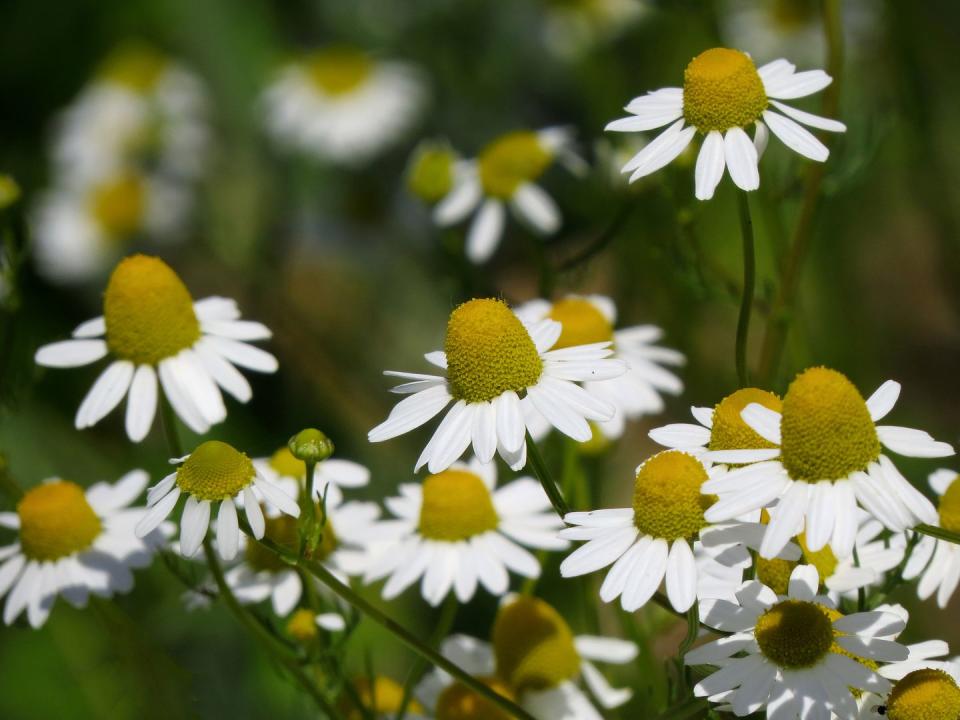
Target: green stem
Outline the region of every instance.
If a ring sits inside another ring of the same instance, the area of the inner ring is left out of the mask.
[[[696,600],[693,605],[688,611],[686,616],[688,625],[687,629],[687,633],[679,648],[679,658],[682,662],[685,655],[693,645],[697,639],[700,627],[699,612],[699,604]]]
[[[915,532],[956,544],[960,544],[960,533],[952,532],[943,528],[926,524],[920,524],[913,528]]]
[[[172,458],[178,458],[184,455],[181,442],[178,434],[175,414],[169,401],[163,392],[160,392],[160,403],[162,423],[169,450]]]
[[[617,235],[625,224],[638,204],[634,201],[629,200],[623,203],[615,215],[610,225],[585,248],[581,251],[560,264],[558,270],[562,272],[570,271],[587,262],[605,249]]]
[[[23,492],[9,471],[9,465],[5,455],[0,454],[0,488],[10,499],[16,503],[23,497]]]
[[[452,628],[459,605],[455,594],[451,592],[445,602],[434,630],[431,635],[430,646],[437,650]],[[413,690],[429,667],[429,663],[421,658],[408,673],[404,686],[400,707],[396,716],[396,720],[404,720],[410,703],[413,698]]]
[[[656,720],[685,720],[692,718],[705,711],[710,707],[704,698],[690,698],[672,707],[662,714],[657,717]]]
[[[510,700],[501,695],[419,640],[416,636],[358,594],[353,589],[339,581],[328,569],[318,562],[301,557],[266,537],[257,541],[290,564],[302,568],[313,575],[345,601],[388,631],[420,656],[448,673],[475,692],[489,700],[509,714],[522,720],[535,720],[530,714]],[[245,522],[241,522],[242,529],[250,536],[250,531]]]
[[[339,717],[339,714],[304,671],[295,657],[291,657],[285,650],[281,650],[276,640],[262,625],[252,618],[243,606],[239,603],[226,581],[210,537],[204,538],[203,547],[208,566],[224,601],[241,625],[257,639],[274,659],[285,668],[311,697],[321,711],[331,718]]]
[[[556,512],[563,520],[570,510],[557,485],[554,481],[529,431],[527,431],[526,436],[527,453],[529,462]]]
[[[743,289],[738,319],[736,341],[736,367],[740,388],[746,387],[750,384],[746,358],[750,320],[755,290],[755,255],[752,218],[751,219],[748,197],[746,191],[738,194],[739,214],[743,251]]]

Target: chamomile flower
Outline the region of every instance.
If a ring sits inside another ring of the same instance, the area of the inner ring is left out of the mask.
[[[489,259],[499,244],[504,229],[507,206],[524,223],[541,235],[551,235],[559,229],[562,219],[554,200],[536,183],[557,159],[576,173],[583,169],[583,160],[573,152],[573,136],[568,128],[553,127],[537,131],[515,131],[499,137],[485,147],[476,160],[457,163],[454,168],[453,188],[434,208],[434,221],[444,227],[459,223],[476,211],[466,236],[466,256],[474,263],[482,263]]]
[[[938,607],[945,608],[960,582],[960,545],[923,535],[917,543],[904,569],[903,577],[908,580],[920,578],[917,588],[919,599],[925,600],[935,594]],[[954,532],[960,532],[960,484],[957,472],[947,469],[940,469],[929,475],[929,485],[939,497],[936,520],[925,520],[930,524]]]
[[[343,502],[343,489],[365,487],[369,482],[370,470],[358,463],[340,458],[329,458],[318,463],[314,470],[314,486],[318,499],[325,496],[328,503],[339,505]],[[268,481],[281,486],[294,496],[298,495],[300,486],[305,480],[305,463],[294,456],[288,447],[284,446],[275,451],[269,458],[255,458],[253,462],[259,474]]]
[[[620,376],[628,369],[623,361],[613,358],[609,341],[553,350],[562,333],[561,323],[548,319],[525,325],[504,302],[494,299],[475,299],[459,305],[449,316],[444,351],[426,354],[427,361],[446,371],[440,375],[386,371],[390,375],[409,381],[394,388],[394,392],[411,395],[395,406],[386,420],[368,433],[370,442],[381,442],[422,426],[454,402],[417,461],[416,470],[427,464],[430,473],[440,473],[461,457],[471,443],[480,462],[489,462],[497,451],[514,470],[524,467],[526,460],[524,405],[530,405],[554,427],[580,443],[593,437],[589,421],[607,421],[615,415],[616,407],[584,390],[577,382],[599,381]]]
[[[956,671],[931,667],[913,670],[897,681],[882,703],[872,697],[865,698],[859,720],[875,719],[880,720],[930,720],[951,719],[960,717],[960,687],[958,683]]]
[[[267,129],[279,145],[338,164],[358,166],[363,165],[407,133],[427,100],[427,88],[420,71],[415,67],[403,62],[376,59],[358,49],[347,47],[331,47],[307,54],[282,68],[262,98]]]
[[[695,560],[694,547],[709,523],[703,517],[711,499],[701,493],[701,486],[708,480],[710,471],[694,456],[675,450],[667,450],[651,457],[637,468],[634,484],[633,507],[569,513],[563,519],[572,526],[560,532],[562,538],[588,541],[568,556],[560,566],[561,575],[568,578],[587,574],[612,565],[600,590],[601,599],[608,603],[619,597],[624,610],[631,613],[646,604],[665,580],[668,599],[678,612],[686,612],[698,597],[699,569]],[[743,548],[727,565],[749,564],[749,555]]]
[[[442,654],[500,694],[514,701],[538,720],[601,720],[601,715],[578,683],[581,677],[591,693],[605,709],[617,708],[630,700],[631,690],[612,688],[593,662],[624,664],[634,660],[639,650],[634,643],[600,636],[575,636],[567,623],[556,610],[541,599],[529,596],[514,596],[504,600],[493,626],[491,645],[463,635],[450,636],[442,645]],[[505,713],[441,670],[437,669],[428,675],[417,689],[417,696],[436,720],[509,720]]]
[[[174,461],[180,463],[175,471],[164,478],[148,491],[147,506],[149,510],[135,527],[138,537],[146,536],[162,523],[174,510],[181,495],[187,496],[180,524],[179,548],[185,558],[195,554],[207,535],[213,503],[218,503],[216,534],[217,548],[222,558],[229,561],[235,557],[239,548],[240,536],[236,504],[242,495],[243,509],[254,536],[258,539],[264,538],[266,523],[260,505],[260,496],[283,513],[298,518],[300,510],[296,498],[259,476],[251,460],[243,453],[220,441],[207,441],[198,446],[191,454]]]
[[[660,393],[679,394],[684,388],[678,376],[661,365],[682,365],[686,359],[678,351],[653,345],[662,337],[662,329],[652,325],[633,326],[616,330],[616,306],[610,297],[598,295],[584,296],[570,295],[554,303],[543,300],[530,301],[515,309],[518,316],[530,324],[548,318],[561,323],[563,331],[553,348],[559,349],[602,342],[611,343],[614,358],[619,358],[627,364],[628,369],[622,376],[600,382],[585,382],[583,387],[594,396],[606,401],[615,407],[615,414],[609,421],[596,423],[600,431],[607,439],[618,439],[623,433],[626,420],[635,420],[646,415],[661,412],[664,406]],[[531,432],[535,439],[547,431],[550,425],[542,419],[542,432]]]
[[[133,584],[132,569],[146,567],[169,534],[168,528],[157,523],[148,534],[135,535],[134,528],[147,513],[141,508],[129,508],[145,488],[149,479],[146,472],[134,469],[113,484],[101,482],[85,489],[70,481],[54,478],[28,490],[17,504],[16,511],[0,513],[0,527],[15,530],[17,537],[14,543],[0,548],[0,597],[7,596],[2,618],[8,626],[25,610],[31,627],[38,628],[45,623],[58,595],[77,608],[84,608],[90,595],[107,597],[131,591]]]
[[[438,605],[451,590],[460,602],[470,601],[480,584],[493,595],[502,596],[508,591],[509,571],[528,578],[539,577],[540,565],[536,558],[522,546],[548,550],[563,550],[569,543],[556,537],[556,531],[562,526],[540,484],[530,478],[519,478],[497,489],[495,463],[481,463],[474,458],[469,464],[455,464],[442,472],[428,476],[422,484],[404,484],[400,486],[400,496],[388,498],[385,503],[396,519],[380,521],[368,531],[369,542],[364,581],[369,583],[387,577],[383,597],[391,600],[422,577],[421,592],[430,605]]]
[[[252,396],[250,385],[234,365],[260,372],[275,372],[278,363],[273,356],[247,342],[270,338],[270,330],[260,323],[242,320],[234,300],[214,296],[194,302],[178,275],[160,259],[136,254],[120,262],[111,276],[104,295],[104,314],[75,328],[72,339],[43,346],[36,353],[35,362],[46,367],[76,367],[91,364],[109,355],[114,358],[91,388],[78,409],[74,425],[80,430],[95,425],[128,396],[125,421],[128,438],[137,443],[147,435],[153,422],[157,406],[158,382],[179,418],[196,433],[204,433],[227,416],[220,388],[244,403]]]
[[[742,419],[773,448],[710,451],[703,456],[717,462],[748,464],[704,484],[703,491],[721,496],[705,513],[708,520],[716,523],[777,503],[770,510],[771,520],[760,548],[761,557],[775,556],[788,539],[804,531],[809,549],[815,552],[829,544],[837,557],[846,558],[852,553],[857,533],[857,503],[889,529],[900,532],[920,522],[937,522],[935,507],[901,475],[892,461],[883,454],[883,448],[911,457],[941,457],[955,454],[952,447],[919,430],[875,424],[893,409],[900,392],[900,384],[888,380],[866,402],[852,383],[837,371],[817,366],[800,373],[790,385],[780,413],[760,404],[751,403],[742,411]]]
[[[820,162],[827,160],[829,149],[801,125],[834,132],[843,132],[846,128],[842,123],[796,109],[780,101],[805,97],[821,90],[833,81],[822,69],[798,72],[792,63],[781,58],[757,68],[747,53],[727,48],[714,48],[703,52],[692,60],[685,70],[683,87],[661,89],[633,99],[625,108],[630,116],[608,123],[606,131],[637,132],[670,126],[621,169],[630,174],[631,183],[666,166],[686,149],[698,132],[705,137],[697,158],[695,174],[695,196],[701,200],[711,199],[726,169],[735,184],[745,192],[759,188],[758,160],[767,142],[768,129],[792,150],[805,157]],[[746,130],[755,125],[755,136],[751,142]]]
[[[720,600],[705,602],[705,624],[733,634],[695,649],[685,656],[686,665],[711,664],[720,668],[694,687],[694,695],[729,704],[737,717],[763,711],[770,720],[830,717],[830,711],[843,718],[856,718],[859,709],[852,691],[885,692],[891,684],[873,669],[880,662],[899,662],[908,659],[907,647],[887,638],[896,636],[906,624],[896,613],[876,611],[841,616],[827,597],[817,595],[820,582],[815,567],[804,565],[793,569],[787,595],[781,597],[758,581],[747,582],[738,593],[739,605]]]

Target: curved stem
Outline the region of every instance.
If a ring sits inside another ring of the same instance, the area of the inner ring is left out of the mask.
[[[755,291],[755,255],[752,219],[750,213],[748,197],[746,192],[740,192],[738,196],[739,214],[743,252],[743,289],[738,319],[735,351],[736,357],[736,367],[740,388],[746,387],[750,384],[746,358],[750,319]]]
[[[553,479],[529,431],[526,432],[526,440],[528,460],[557,514],[562,519],[570,512],[569,508],[559,488]]]
[[[608,227],[600,234],[585,248],[575,255],[560,264],[557,270],[564,272],[571,270],[585,263],[603,251],[617,235],[626,222],[636,206],[634,202],[626,201],[621,206]]]
[[[430,646],[437,649],[452,629],[459,605],[455,594],[451,592],[446,599],[430,639]],[[429,667],[428,663],[421,658],[409,672],[405,682],[400,707],[394,720],[404,720],[410,703],[413,698],[413,690]]]

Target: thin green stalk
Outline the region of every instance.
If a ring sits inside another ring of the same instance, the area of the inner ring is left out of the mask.
[[[311,696],[318,708],[330,718],[336,718],[340,715],[304,671],[297,660],[279,647],[277,641],[263,626],[250,616],[246,609],[238,602],[226,581],[209,535],[204,539],[203,546],[207,563],[223,600],[240,623],[249,632],[259,641],[271,656],[289,672],[303,689]]]
[[[703,698],[698,698],[694,697],[683,701],[667,710],[667,711],[657,717],[656,720],[685,720],[695,717],[709,709],[709,703]]]
[[[175,414],[169,401],[163,392],[160,392],[160,403],[162,424],[170,453],[172,458],[178,458],[184,455],[181,442],[178,434]]]
[[[960,544],[960,533],[952,532],[943,528],[926,524],[920,524],[913,528],[914,531],[925,535],[956,544]]]
[[[739,215],[743,252],[743,288],[737,326],[736,343],[736,367],[740,388],[747,387],[749,383],[749,376],[746,357],[750,320],[755,290],[755,256],[753,226],[747,193],[742,191],[738,195]]]
[[[314,488],[316,461],[306,460],[305,465],[305,493],[301,498],[301,510],[303,514],[303,522],[300,540],[300,549],[301,555],[310,553],[316,548],[318,536],[317,531],[316,504],[314,500]]]
[[[431,648],[437,649],[452,629],[459,605],[456,595],[451,592],[448,596],[441,610],[440,616],[430,639]],[[403,691],[400,707],[396,716],[396,720],[404,720],[410,703],[413,697],[413,690],[429,667],[429,663],[421,658],[408,672]]]
[[[326,568],[318,562],[300,556],[267,538],[257,540],[263,546],[275,553],[291,565],[302,568],[310,573],[322,582],[341,598],[385,629],[423,658],[451,675],[472,690],[486,698],[511,715],[522,720],[535,720],[530,714],[510,700],[501,695],[419,640],[416,636],[340,581]],[[242,529],[250,536],[250,529],[245,522],[241,522]]]
[[[699,611],[699,602],[695,601],[693,605],[688,611],[686,616],[687,620],[687,633],[679,648],[679,657],[682,662],[685,655],[697,640],[700,628]]]
[[[15,503],[19,501],[23,496],[23,492],[9,471],[9,466],[5,455],[0,454],[0,489]]]
[[[612,241],[626,223],[638,203],[631,199],[623,203],[618,210],[609,226],[581,251],[560,264],[558,271],[563,272],[572,270],[587,262],[595,256],[601,253]]]
[[[557,514],[562,519],[568,514],[570,510],[557,485],[554,481],[529,431],[526,432],[526,440],[528,460]]]

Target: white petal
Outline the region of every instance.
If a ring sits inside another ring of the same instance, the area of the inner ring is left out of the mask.
[[[695,195],[698,200],[708,200],[712,198],[716,188],[722,178],[725,167],[725,157],[723,135],[714,129],[708,133],[698,154],[695,171]]]
[[[555,202],[543,189],[532,183],[522,183],[516,190],[511,200],[512,206],[535,230],[545,235],[551,235],[559,229],[561,222],[561,214]]]
[[[445,470],[454,462],[461,457],[471,443],[474,406],[460,399],[448,412],[434,433],[417,462],[414,470],[419,470],[425,463],[431,473],[435,474]]]
[[[704,427],[687,423],[676,423],[649,430],[648,436],[659,444],[671,448],[692,448],[704,446],[710,441],[710,430]]]
[[[668,547],[666,541],[658,538],[652,542],[644,556],[637,561],[640,570],[632,575],[628,581],[621,598],[621,605],[625,611],[632,612],[643,606],[653,596],[663,579],[666,572],[668,559]]]
[[[300,509],[296,499],[287,494],[283,489],[259,476],[253,480],[254,487],[263,495],[267,502],[274,506],[282,512],[293,517],[299,517]]]
[[[40,365],[48,367],[64,368],[82,366],[92,363],[106,356],[108,352],[107,344],[104,340],[92,339],[85,339],[81,340],[67,340],[46,345],[38,349],[35,355],[35,362]]]
[[[368,442],[379,442],[396,437],[419,427],[434,417],[449,404],[451,397],[445,385],[430,388],[406,398],[395,406],[386,420],[368,432]]]
[[[490,463],[496,451],[497,445],[496,409],[492,403],[488,402],[476,403],[473,415],[472,440],[473,449],[481,463]]]
[[[138,538],[143,538],[159,526],[169,515],[172,511],[178,500],[180,495],[180,491],[179,487],[174,487],[171,491],[157,501],[141,519],[135,527],[135,533]]]
[[[821,69],[789,74],[778,74],[775,78],[764,79],[765,92],[769,98],[785,100],[803,97],[813,94],[826,87],[832,82],[832,78]]]
[[[496,426],[499,442],[507,452],[515,452],[525,443],[525,426],[519,398],[514,391],[506,391],[493,401],[496,408]]]
[[[227,338],[216,336],[206,336],[202,339],[223,357],[235,365],[258,372],[267,373],[274,373],[278,367],[277,359],[271,354],[252,345]]]
[[[639,649],[635,643],[619,639],[601,636],[583,635],[577,635],[574,640],[576,649],[582,657],[592,661],[616,664],[625,664],[633,661],[639,655]]]
[[[265,528],[265,520],[259,503],[250,486],[243,489],[243,505],[246,517],[255,538],[260,539],[264,536]]]
[[[724,150],[727,168],[734,183],[743,190],[748,191],[756,190],[759,186],[758,157],[756,147],[742,128],[736,127],[728,129],[724,137]]]
[[[494,199],[487,199],[482,206],[471,224],[467,234],[466,243],[466,254],[469,260],[475,264],[483,263],[490,258],[499,243],[503,231],[505,220],[505,208],[501,201]]]
[[[813,565],[798,565],[792,572],[789,581],[788,594],[790,598],[806,601],[813,601],[818,593],[820,582],[818,571]]]
[[[130,388],[127,403],[125,424],[128,437],[134,442],[140,442],[148,433],[155,417],[157,398],[157,380],[155,372],[150,365],[141,365],[136,369]]]
[[[130,386],[134,373],[134,364],[129,361],[115,361],[103,371],[82,402],[78,410],[75,421],[77,429],[83,429],[94,425],[116,407],[122,400]]]
[[[72,333],[72,337],[80,339],[102,337],[106,332],[105,318],[101,316],[84,322],[77,326]]]
[[[471,176],[456,184],[452,189],[435,207],[433,213],[434,222],[438,225],[444,227],[460,222],[470,214],[478,205],[482,197],[482,189],[477,177]]]
[[[757,403],[749,403],[741,412],[741,417],[745,423],[766,440],[778,446],[781,444],[781,434],[780,430],[781,414]]]
[[[842,122],[805,112],[772,99],[771,104],[788,116],[795,120],[808,126],[827,131],[836,132],[845,132],[847,128]]]
[[[203,541],[208,529],[211,509],[209,500],[198,501],[195,496],[190,495],[187,499],[181,520],[180,537],[181,552],[184,557],[191,557],[196,553]]]
[[[786,145],[799,154],[815,161],[824,162],[829,156],[829,149],[811,133],[794,121],[768,110],[763,112],[763,116],[771,131]]]
[[[604,536],[588,542],[573,552],[561,563],[560,570],[561,577],[574,577],[590,573],[608,566],[613,563],[631,547],[637,537],[637,530],[633,527],[610,529]]]
[[[225,498],[220,504],[217,526],[217,544],[220,555],[226,561],[232,561],[237,554],[239,542],[239,529],[236,508],[231,498]]]
[[[948,443],[934,440],[929,434],[921,430],[895,426],[876,426],[878,437],[883,445],[894,452],[909,457],[933,458],[950,456],[955,454],[953,447]]]
[[[176,364],[171,362],[174,358],[168,358],[161,361],[157,369],[162,388],[166,397],[170,402],[177,415],[190,429],[199,434],[203,434],[209,430],[209,425],[182,383],[178,373]]]
[[[623,168],[623,172],[633,171],[630,178],[631,183],[664,167],[671,162],[684,151],[692,140],[696,132],[694,126],[683,128],[683,119],[681,119],[648,144]]]
[[[804,482],[793,482],[780,500],[776,510],[772,517],[759,551],[761,556],[768,559],[777,556],[791,538],[800,532],[807,506],[808,492],[808,484]]]
[[[673,542],[670,551],[666,571],[666,588],[668,597],[675,610],[682,613],[690,609],[696,599],[697,581],[698,574],[692,550],[685,539],[678,539]]]

